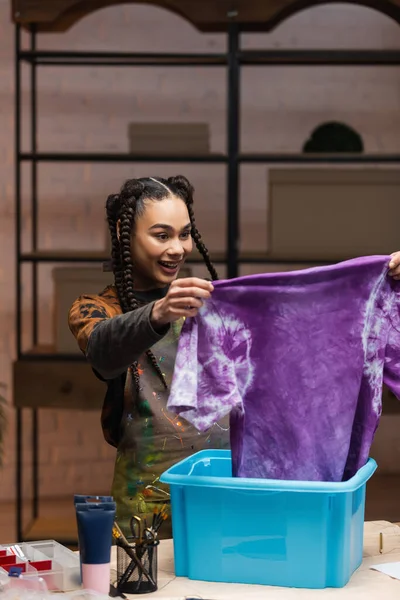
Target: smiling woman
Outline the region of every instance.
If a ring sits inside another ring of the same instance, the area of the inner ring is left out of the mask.
[[[172,195],[166,198],[161,202],[148,201],[146,209],[137,223],[132,236],[131,247],[132,260],[137,266],[135,275],[136,289],[145,291],[153,288],[157,282],[159,287],[164,287],[176,278],[181,267],[192,248],[191,225],[186,205],[181,198]]]
[[[219,279],[196,226],[193,209],[193,189],[186,177],[178,176],[167,179],[147,178],[128,180],[119,193],[107,197],[106,209],[112,244],[112,261],[115,283],[97,296],[82,296],[75,301],[69,313],[70,328],[97,376],[107,382],[107,392],[103,407],[102,424],[106,440],[118,449],[112,492],[117,503],[117,519],[125,533],[129,535],[129,520],[132,515],[151,518],[158,501],[165,501],[166,486],[159,482],[159,475],[178,461],[203,448],[227,448],[229,444],[227,420],[213,425],[207,433],[200,434],[188,423],[166,410],[175,361],[179,334],[185,317],[194,316],[213,291],[212,282],[196,278],[178,278],[179,272],[194,244],[202,256],[212,279]],[[164,538],[172,535],[168,524],[164,528]]]

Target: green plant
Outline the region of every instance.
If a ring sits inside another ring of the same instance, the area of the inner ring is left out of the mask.
[[[7,427],[7,417],[6,413],[7,409],[7,402],[5,397],[0,393],[0,466],[2,465],[4,445],[4,440]],[[5,384],[0,383],[0,391],[2,387],[5,390]]]

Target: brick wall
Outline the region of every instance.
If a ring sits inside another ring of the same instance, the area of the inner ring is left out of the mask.
[[[212,131],[212,151],[225,151],[226,119],[225,71],[221,69],[58,68],[48,67],[39,71],[39,150],[62,149],[66,151],[125,151],[127,147],[127,125],[130,120],[208,121]],[[400,136],[400,70],[385,68],[271,68],[245,68],[242,83],[242,150],[247,151],[298,151],[313,127],[324,120],[337,119],[347,122],[362,134],[367,152],[398,151]],[[211,249],[220,250],[224,243],[225,170],[223,166],[175,165],[68,165],[48,164],[39,167],[40,217],[40,245],[42,249],[86,248],[101,249],[104,243],[103,204],[107,194],[117,190],[124,178],[148,173],[163,175],[182,172],[192,179],[197,189],[197,219]],[[176,16],[153,6],[113,6],[89,16],[65,34],[40,36],[39,48],[185,51],[217,51],[225,49],[225,37],[218,35],[202,35]],[[114,452],[103,443],[97,414],[67,411],[40,411],[41,455],[40,483],[42,495],[61,495],[78,491],[106,491],[110,487]],[[13,28],[9,21],[9,3],[2,0],[0,6],[2,33],[0,40],[0,78],[1,82],[0,137],[0,379],[8,384],[7,395],[11,403],[11,362],[14,355],[13,114]],[[243,47],[309,47],[392,48],[400,45],[399,28],[393,21],[371,10],[345,5],[330,5],[306,11],[290,19],[269,35],[243,35]],[[242,247],[248,250],[261,248],[266,242],[266,166],[243,166],[241,188],[242,210]],[[40,268],[40,342],[51,342],[53,335],[50,318],[53,294],[50,264]],[[8,436],[4,467],[0,472],[0,500],[12,498],[14,493],[14,453],[13,414],[10,408],[10,432]],[[29,346],[29,304],[25,302],[24,322],[26,332],[24,343]],[[24,172],[24,202],[27,207],[29,169],[26,165]],[[24,228],[29,240],[29,213],[24,210]],[[24,127],[24,146],[28,150],[29,128]],[[26,270],[23,284],[29,289],[29,274]],[[28,80],[28,71],[24,69],[24,87]],[[27,444],[24,459],[30,461]]]

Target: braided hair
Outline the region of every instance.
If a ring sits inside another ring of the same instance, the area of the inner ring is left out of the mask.
[[[134,294],[134,266],[131,253],[131,236],[136,219],[144,213],[146,200],[160,201],[172,195],[183,200],[187,208],[191,225],[191,235],[199,252],[203,258],[212,279],[217,281],[218,275],[212,263],[207,249],[196,226],[193,208],[193,198],[194,188],[184,176],[178,175],[167,179],[159,178],[144,178],[127,180],[121,189],[120,193],[108,196],[106,203],[106,213],[111,239],[112,268],[118,297],[124,314],[139,307],[139,303]],[[147,350],[146,354],[166,390],[167,383],[154,355],[151,350]],[[141,389],[137,362],[131,366],[134,382],[137,390]]]

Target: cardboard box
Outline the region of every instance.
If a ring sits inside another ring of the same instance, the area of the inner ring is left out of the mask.
[[[129,152],[136,154],[144,154],[148,155],[161,154],[188,154],[201,155],[210,153],[210,136],[208,123],[141,123],[130,123],[128,126],[128,132]]]
[[[270,257],[288,260],[294,259],[308,261],[330,260],[335,261],[364,255],[387,254],[397,249],[399,242],[398,224],[400,188],[400,171],[373,168],[363,169],[328,169],[324,168],[284,169],[272,169],[269,173],[268,239],[268,253]]]

